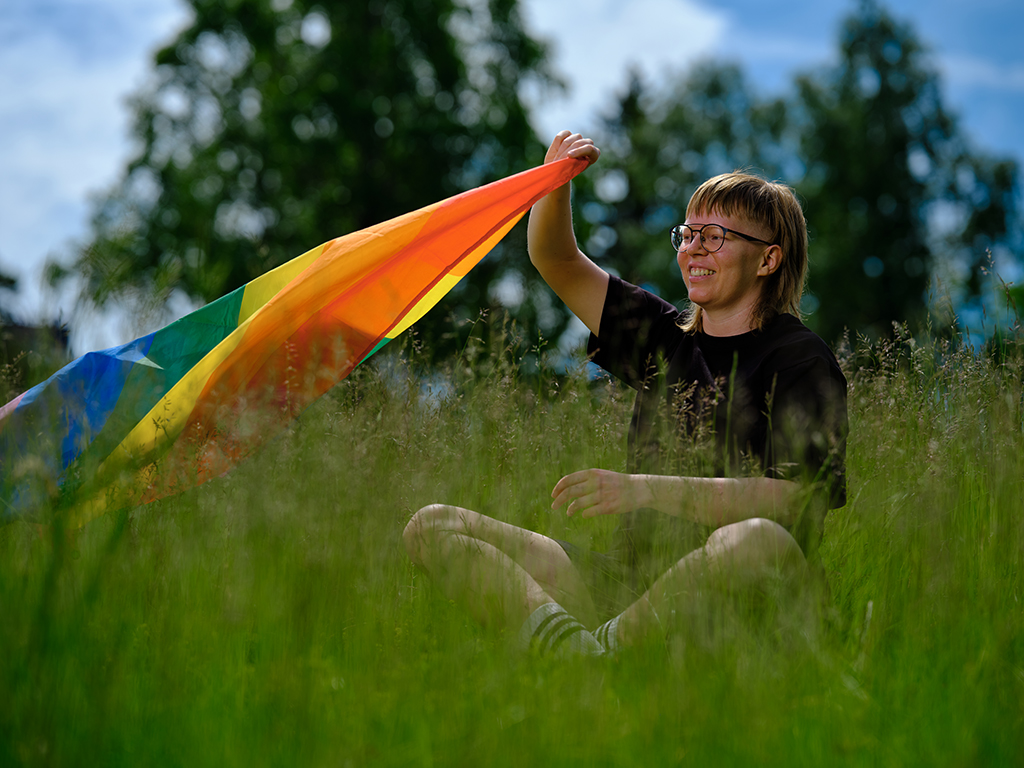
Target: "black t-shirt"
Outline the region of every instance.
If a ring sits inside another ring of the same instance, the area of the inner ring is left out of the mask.
[[[760,330],[725,338],[681,330],[679,309],[648,292],[612,276],[601,319],[601,337],[591,336],[588,348],[594,362],[638,391],[629,436],[627,465],[630,472],[736,477],[762,475],[810,483],[826,496],[828,509],[845,505],[846,380],[829,346],[792,315],[780,314]],[[807,552],[807,533],[795,535]]]

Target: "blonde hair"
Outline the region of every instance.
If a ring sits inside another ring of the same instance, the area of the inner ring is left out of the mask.
[[[767,277],[751,318],[751,327],[759,330],[779,314],[787,312],[800,317],[799,307],[807,271],[808,253],[808,239],[805,216],[792,188],[784,184],[770,181],[748,173],[734,172],[720,175],[706,181],[695,191],[688,204],[686,218],[700,214],[715,214],[738,219],[756,226],[768,234],[764,239],[780,247],[782,254],[781,262],[777,269]],[[702,309],[695,304],[680,324],[685,331],[702,331]]]

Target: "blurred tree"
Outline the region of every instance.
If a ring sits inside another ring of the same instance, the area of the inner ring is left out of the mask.
[[[50,264],[50,282],[79,277],[82,299],[101,306],[113,297],[161,305],[175,288],[207,302],[326,240],[387,219],[540,162],[544,150],[534,138],[517,91],[524,80],[534,79],[541,87],[555,85],[546,68],[544,48],[524,32],[515,0],[191,0],[193,23],[157,55],[152,83],[132,101],[138,150],[115,189],[98,201],[92,223],[92,238],[68,268]],[[476,269],[460,292],[475,309],[501,265]]]
[[[928,291],[938,277],[957,306],[982,291],[990,253],[1018,236],[1017,167],[1012,161],[988,158],[972,150],[956,121],[942,106],[938,76],[913,32],[867,0],[843,24],[838,66],[797,79],[794,93],[785,99],[763,100],[751,91],[738,67],[718,62],[698,65],[659,92],[648,88],[633,74],[628,89],[597,135],[605,153],[595,170],[577,182],[577,227],[584,250],[613,272],[650,288],[678,306],[685,305],[685,290],[667,237],[671,227],[682,220],[689,197],[703,179],[737,169],[748,169],[795,186],[803,200],[811,237],[809,283],[804,302],[807,323],[832,342],[847,328],[873,335],[890,332],[892,321],[922,322],[928,307]]]
[[[18,279],[0,271],[0,405],[7,403],[12,397],[46,379],[68,361],[68,332],[66,327],[58,322],[47,325],[25,325],[17,321],[7,310],[5,306],[7,296],[15,294],[18,288]]]
[[[51,281],[78,277],[84,300],[101,305],[114,296],[162,306],[174,288],[207,302],[331,237],[358,229],[539,162],[544,148],[534,141],[518,91],[524,79],[552,87],[542,46],[523,32],[516,0],[287,0],[190,0],[195,19],[173,44],[157,54],[153,83],[133,101],[139,150],[117,187],[96,203],[92,240],[69,267],[51,265]],[[682,217],[692,189],[714,174],[745,167],[796,185],[804,200],[811,232],[811,275],[805,303],[808,323],[831,341],[847,327],[872,334],[885,333],[893,320],[919,320],[927,310],[927,292],[938,274],[957,303],[982,291],[989,250],[998,253],[1017,226],[1016,165],[974,152],[942,103],[937,74],[912,30],[866,0],[843,25],[837,66],[799,78],[790,99],[758,99],[736,66],[706,62],[655,91],[634,75],[595,135],[606,153],[599,166],[576,181],[577,226],[583,248],[609,270],[648,286],[681,307],[686,295],[666,234]],[[419,324],[436,347],[448,314],[472,319],[482,306],[505,305],[522,326],[556,339],[569,327],[570,316],[528,265],[523,234],[518,229],[455,290],[448,300]]]
[[[814,327],[827,339],[835,339],[845,327],[875,335],[890,331],[892,321],[923,321],[933,275],[958,276],[969,297],[981,291],[981,275],[989,250],[1007,236],[1017,216],[1015,200],[1017,169],[1013,161],[992,159],[972,152],[954,117],[943,107],[937,71],[910,27],[895,20],[872,0],[863,0],[841,29],[839,65],[821,73],[799,78],[795,113],[803,137],[800,149],[808,169],[798,188],[803,197],[811,236],[811,272],[806,300]],[[958,290],[947,281],[941,290]]]
[[[4,299],[7,293],[14,294],[17,290],[17,279],[1,271],[0,272],[0,299]],[[5,318],[5,322],[7,316],[2,303],[0,303],[0,318]]]

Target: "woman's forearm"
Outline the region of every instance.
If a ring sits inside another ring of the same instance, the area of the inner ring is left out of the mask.
[[[650,475],[632,475],[636,507],[648,506],[667,514],[687,518],[715,528],[755,517],[771,519],[783,525],[792,524],[800,510],[804,488],[796,482],[764,477],[740,478],[711,478]]]
[[[544,278],[553,269],[582,257],[574,234],[572,222],[570,185],[566,184],[550,193],[535,204],[531,211],[528,224],[528,252],[532,262]]]
[[[654,508],[666,514],[686,518],[715,528],[754,517],[768,518],[784,525],[792,524],[804,508],[810,488],[796,482],[763,477],[741,478],[703,478],[621,473],[602,469],[586,469],[562,477],[552,490],[552,508],[566,507],[567,515],[589,517],[608,514],[621,514],[643,507]]]

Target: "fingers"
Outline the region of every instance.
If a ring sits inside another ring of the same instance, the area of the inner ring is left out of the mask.
[[[545,156],[545,163],[553,162],[569,156],[568,153],[574,142],[582,139],[581,134],[574,134],[566,129],[556,134],[549,147]]]
[[[589,165],[597,161],[601,154],[599,149],[590,138],[585,138],[581,134],[563,130],[555,136],[545,155],[545,163],[553,162],[565,158],[585,159]]]
[[[553,510],[568,504],[566,512],[569,517],[579,514],[584,517],[589,517],[604,514],[614,514],[622,511],[622,476],[618,473],[596,469],[589,469],[572,473],[559,480],[552,491],[553,502],[551,506]]]
[[[587,484],[595,470],[582,470],[570,474],[560,479],[553,488],[551,495],[553,499],[552,509],[556,509],[587,493]]]
[[[595,511],[598,506],[597,496],[594,494],[572,500],[566,508],[566,513],[567,517],[572,517],[579,516],[585,518],[595,516],[599,513]]]
[[[553,510],[566,504],[566,515],[572,517],[578,514],[584,517],[590,517],[602,513],[602,496],[599,489],[590,490],[595,484],[590,482],[576,484],[567,488],[556,497],[552,505]]]

